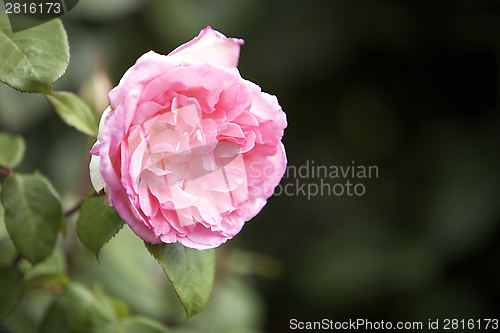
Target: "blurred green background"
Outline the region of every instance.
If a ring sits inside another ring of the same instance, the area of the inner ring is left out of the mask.
[[[277,96],[289,120],[284,139],[289,165],[299,167],[308,162],[328,166],[378,166],[378,178],[350,180],[366,187],[364,196],[274,196],[259,215],[247,223],[241,233],[219,249],[219,269],[213,294],[207,308],[184,325],[182,309],[161,270],[138,238],[125,227],[102,251],[101,265],[77,240],[71,225],[44,269],[66,271],[72,279],[105,292],[129,305],[131,311],[160,319],[176,332],[287,332],[292,317],[300,321],[366,319],[374,321],[421,321],[426,325],[429,320],[498,318],[500,311],[500,114],[499,109],[500,1],[475,0],[393,1],[335,0],[81,0],[77,6],[62,18],[69,37],[71,61],[67,72],[53,88],[79,93],[102,112],[106,94],[140,55],[150,50],[165,54],[197,35],[207,24],[229,37],[244,38],[239,65],[241,76],[260,85],[263,90]],[[2,84],[0,88],[0,129],[21,134],[27,139],[27,155],[20,171],[40,170],[56,185],[67,211],[90,189],[88,174],[90,139],[62,123],[43,96],[19,93]],[[7,326],[11,332],[28,332],[42,318],[52,296],[40,293],[27,300]],[[320,179],[298,179],[302,183],[320,184]],[[324,179],[332,185],[346,179]],[[283,179],[282,185],[296,182],[291,177]]]

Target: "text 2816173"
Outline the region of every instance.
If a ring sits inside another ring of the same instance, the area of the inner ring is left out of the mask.
[[[62,9],[61,7],[61,3],[57,2],[46,2],[34,3],[36,2],[29,3],[9,2],[5,2],[5,8],[7,14],[57,14],[61,13]]]

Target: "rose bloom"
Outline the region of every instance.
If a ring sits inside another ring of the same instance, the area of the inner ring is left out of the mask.
[[[207,26],[196,38],[177,48],[166,56],[151,51],[143,55],[124,75],[117,86],[108,93],[110,105],[103,114],[100,122],[98,139],[91,150],[90,177],[96,191],[106,190],[105,203],[114,207],[122,218],[140,238],[149,243],[171,243],[179,241],[184,246],[201,250],[216,247],[235,236],[247,221],[259,213],[282,178],[287,162],[284,148],[281,141],[287,121],[276,97],[263,92],[259,86],[241,77],[237,67],[242,39],[228,38]]]

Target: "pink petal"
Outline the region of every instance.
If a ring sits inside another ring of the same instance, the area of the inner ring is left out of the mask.
[[[226,242],[227,241],[227,237],[218,237],[220,241],[216,242],[215,241],[216,245],[208,245],[197,243],[193,241],[187,237],[179,237],[177,241],[186,247],[193,248],[199,250],[205,250],[214,248]]]
[[[226,113],[228,121],[232,121],[236,118],[245,110],[249,108],[252,102],[252,92],[248,87],[245,82],[241,77],[237,69],[234,69],[234,74],[235,82],[226,87],[221,93],[219,97],[219,101],[217,104],[217,108],[223,109]]]
[[[221,235],[213,232],[208,228],[206,228],[198,224],[197,227],[193,231],[188,234],[187,238],[191,241],[197,244],[202,247],[216,247],[227,241],[227,236]]]
[[[245,136],[239,125],[233,123],[229,123],[228,122],[226,131],[220,135],[230,136],[238,138],[244,138]]]
[[[164,235],[170,233],[173,229],[168,221],[164,216],[162,212],[162,210],[158,210],[157,214],[149,220],[154,230],[155,235],[159,237],[159,236]]]
[[[100,173],[100,156],[96,156],[92,155],[89,167],[90,171],[90,176],[91,182],[96,192],[98,193],[103,190],[106,185],[106,184]]]
[[[267,94],[267,93],[261,91],[261,88],[253,82],[246,80],[245,82],[252,92],[253,100],[250,112],[255,115],[264,120],[270,120],[277,123],[279,128],[283,129],[286,128],[287,124],[286,116],[278,102],[276,96]]]
[[[150,229],[142,222],[138,220],[131,210],[131,206],[126,195],[123,191],[116,191],[112,190],[112,197],[113,205],[122,219],[127,223],[137,236],[147,242],[155,244],[161,242],[154,234],[154,232]]]
[[[175,231],[171,231],[170,233],[164,234],[160,236],[160,240],[164,243],[174,243],[177,241],[178,237]]]
[[[140,187],[138,195],[139,195],[139,199],[140,207],[144,214],[149,217],[156,216],[159,209],[159,205],[157,199],[153,196],[151,194],[149,190],[145,188]]]
[[[232,68],[236,68],[239,60],[240,47],[244,42],[242,39],[228,38],[219,32],[214,30],[209,26],[201,31],[197,37],[173,50],[168,56],[173,57],[179,57],[179,58],[202,63],[209,63],[225,67]]]
[[[142,87],[154,78],[172,68],[180,65],[180,61],[154,52],[155,51],[149,51],[140,57],[133,66],[128,69],[116,87],[112,89],[108,95],[111,107],[116,108],[122,101],[124,97],[134,86],[138,85]]]
[[[258,123],[254,115],[251,113],[247,111],[243,111],[234,121],[236,123],[240,125],[241,126],[245,125],[246,126],[258,127]]]
[[[147,120],[151,118],[157,113],[164,108],[163,105],[150,101],[148,101],[138,105],[135,114],[133,118],[133,124],[135,124],[139,125],[143,123]]]
[[[98,139],[94,144],[92,148],[89,152],[91,154],[95,156],[99,156],[100,143]]]

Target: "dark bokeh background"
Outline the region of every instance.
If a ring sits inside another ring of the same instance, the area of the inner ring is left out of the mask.
[[[465,319],[498,318],[500,311],[500,115],[499,110],[500,2],[483,0],[386,1],[224,0],[81,0],[74,10],[62,18],[69,35],[71,62],[66,75],[56,83],[55,89],[79,92],[92,102],[92,89],[107,92],[106,73],[113,87],[138,57],[151,49],[164,54],[192,38],[208,24],[228,36],[244,38],[239,67],[242,76],[260,85],[265,91],[277,96],[289,120],[284,140],[290,166],[312,165],[339,166],[378,166],[378,178],[348,180],[365,185],[364,196],[301,196],[273,196],[260,214],[246,225],[241,233],[220,250],[225,273],[220,275],[213,298],[219,309],[193,319],[191,324],[183,325],[171,291],[166,291],[171,302],[165,305],[147,279],[164,279],[158,271],[138,273],[133,260],[142,264],[143,257],[128,248],[135,236],[120,235],[108,244],[101,267],[81,246],[62,245],[68,258],[62,260],[71,277],[92,286],[97,279],[111,295],[129,302],[133,311],[155,316],[180,332],[226,332],[288,332],[290,319],[312,321],[327,318],[337,321],[362,318],[377,321],[423,321],[448,318]],[[28,172],[38,168],[51,179],[70,207],[88,189],[87,152],[91,141],[62,123],[41,96],[17,93],[5,86],[0,86],[0,129],[23,134],[27,139],[28,157],[22,168]],[[298,178],[299,183],[320,184],[320,178]],[[346,179],[328,179],[323,182],[345,184]],[[282,185],[298,181],[291,177],[282,180]]]

